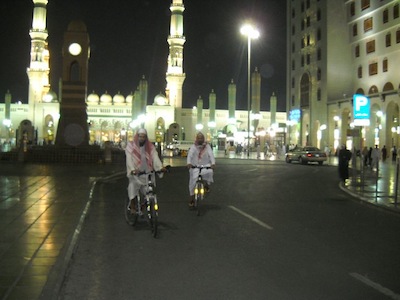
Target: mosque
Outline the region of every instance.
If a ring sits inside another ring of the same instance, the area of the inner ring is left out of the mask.
[[[274,94],[270,97],[270,111],[260,111],[260,98],[261,76],[256,68],[251,75],[251,109],[244,111],[236,110],[236,84],[232,81],[228,86],[228,110],[216,110],[217,95],[211,90],[208,97],[209,108],[205,108],[201,96],[197,101],[197,105],[191,109],[182,107],[183,94],[182,89],[186,75],[183,70],[185,37],[183,23],[184,5],[183,0],[172,0],[170,7],[171,14],[169,35],[167,39],[169,48],[166,70],[166,83],[165,94],[156,95],[151,104],[148,98],[148,83],[144,76],[140,81],[135,92],[125,96],[119,93],[111,95],[106,92],[101,95],[87,92],[88,64],[90,57],[90,40],[86,25],[81,21],[71,21],[64,35],[62,77],[57,88],[49,85],[50,68],[49,64],[50,56],[46,23],[47,6],[48,0],[33,0],[34,5],[32,27],[29,33],[31,38],[30,63],[27,72],[29,83],[28,104],[12,103],[12,94],[8,91],[5,96],[5,103],[0,105],[0,119],[2,123],[0,134],[1,142],[15,148],[22,140],[29,144],[53,144],[61,146],[84,146],[92,144],[102,144],[107,141],[118,144],[130,140],[138,128],[142,127],[146,128],[150,139],[163,145],[175,140],[192,140],[196,132],[200,130],[206,135],[206,139],[223,150],[227,142],[246,144],[249,139],[252,146],[257,141],[263,146],[266,142],[276,144],[284,144],[286,132],[286,112],[276,112],[277,100]]]

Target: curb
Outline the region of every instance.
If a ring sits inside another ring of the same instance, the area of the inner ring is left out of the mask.
[[[368,199],[354,192],[349,190],[348,188],[344,186],[342,182],[339,183],[339,188],[343,191],[351,196],[360,202],[360,203],[369,205],[369,206],[389,212],[391,212],[400,216],[400,209],[399,209],[385,205],[380,204],[378,203],[372,202]]]
[[[77,225],[71,238],[68,246],[61,258],[63,260],[56,264],[54,270],[51,272],[49,277],[54,279],[47,283],[41,294],[41,299],[53,299],[55,300],[60,299],[60,294],[62,290],[65,279],[68,273],[70,263],[76,249],[81,231],[93,200],[93,192],[98,183],[105,183],[126,176],[126,172],[120,172],[104,177],[99,178],[93,182],[91,187],[89,196],[83,211],[80,217]]]

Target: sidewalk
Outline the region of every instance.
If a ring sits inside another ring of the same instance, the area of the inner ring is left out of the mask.
[[[0,169],[0,299],[53,299],[59,284],[59,279],[68,261],[76,232],[87,208],[95,182],[100,177],[112,176],[117,173],[124,170],[125,165],[58,165],[43,165],[12,163],[1,163]]]
[[[398,165],[390,160],[382,161],[379,164],[379,170],[373,170],[370,168],[364,168],[361,173],[361,170],[359,158],[357,158],[357,164],[355,168],[353,166],[350,170],[350,178],[345,185],[340,184],[340,188],[355,197],[367,204],[374,205],[380,208],[392,211],[393,212],[400,213],[400,182],[399,173],[400,169]]]

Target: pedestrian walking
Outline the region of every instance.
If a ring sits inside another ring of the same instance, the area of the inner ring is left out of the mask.
[[[345,184],[347,179],[349,178],[349,167],[348,167],[350,159],[351,159],[352,155],[351,151],[348,150],[344,144],[343,144],[341,148],[338,153],[338,166],[339,176],[342,182]]]
[[[368,166],[368,160],[369,152],[367,147],[365,145],[364,147],[361,154],[362,154],[363,160],[363,165],[364,167]]]
[[[326,153],[327,160],[327,164],[329,164],[330,152],[330,148],[327,144],[324,149],[325,155]]]
[[[381,152],[382,152],[382,162],[386,162],[385,161],[387,157],[387,149],[385,145],[384,145]]]
[[[381,152],[378,146],[379,145],[375,145],[375,147],[372,151],[371,156],[372,160],[371,167],[372,170],[378,170],[379,168],[379,161],[381,158]]]
[[[372,152],[373,148],[371,146],[368,151],[368,166],[371,166],[372,164]]]
[[[396,146],[393,146],[391,150],[392,154],[392,162],[396,162],[397,155],[397,151]]]

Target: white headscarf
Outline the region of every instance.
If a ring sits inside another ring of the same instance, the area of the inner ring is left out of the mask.
[[[137,134],[143,134],[147,135],[147,133],[146,129],[142,128],[140,128],[139,130],[138,128]]]

